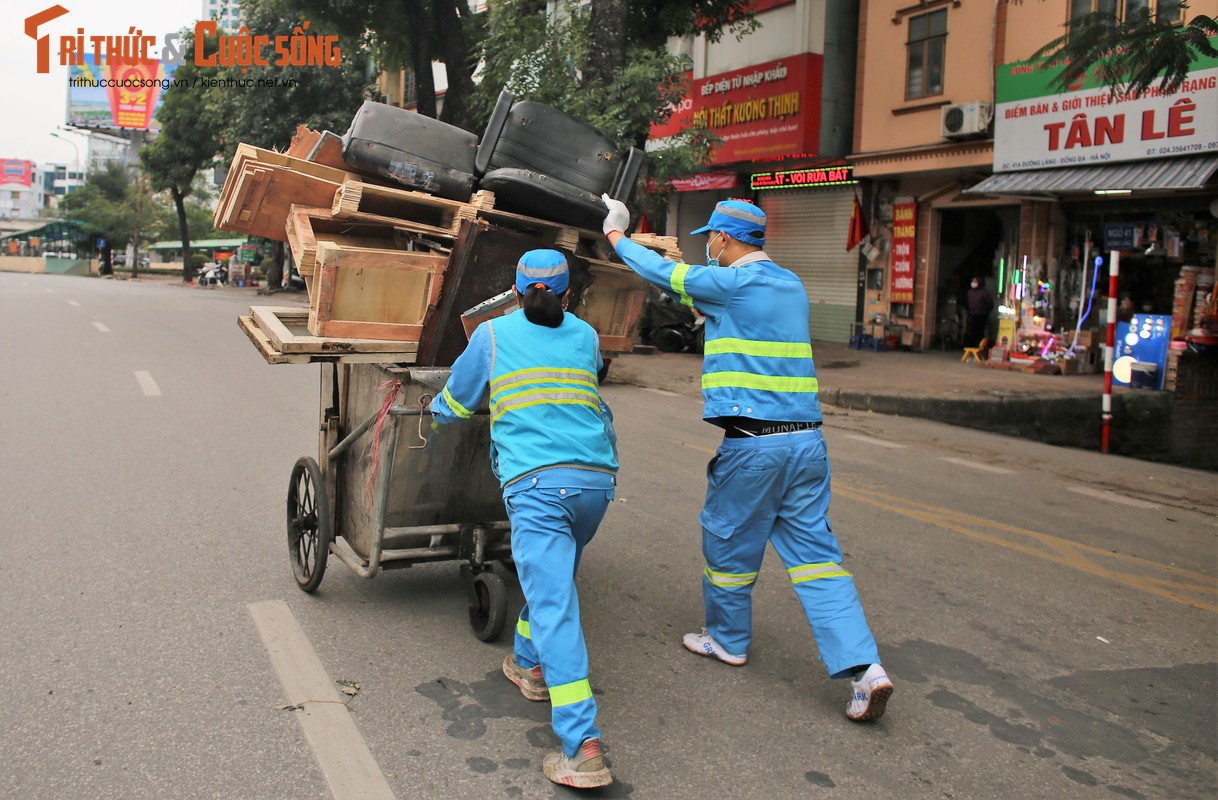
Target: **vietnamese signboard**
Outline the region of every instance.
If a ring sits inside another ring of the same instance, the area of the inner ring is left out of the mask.
[[[858,184],[858,180],[853,176],[853,165],[836,165],[823,167],[811,167],[789,170],[755,173],[750,176],[750,188],[754,190],[812,188],[833,187]]]
[[[1143,97],[1112,96],[1109,88],[1088,76],[1064,93],[1054,93],[1048,85],[1060,70],[1043,70],[1030,61],[1001,66],[996,85],[994,172],[1099,164],[1211,152],[1218,152],[1218,58],[1198,58],[1181,88],[1170,96],[1160,93],[1156,84]]]
[[[692,81],[692,93],[676,109],[667,123],[652,127],[648,149],[663,147],[665,139],[676,135],[692,122],[702,122],[722,141],[710,159],[713,166],[801,155],[814,155],[819,144],[819,126],[823,56],[815,53],[806,53]]]
[[[0,159],[0,185],[14,184],[30,188],[33,182],[33,162],[20,159]]]
[[[914,199],[904,198],[893,203],[893,220],[889,302],[894,303],[914,303],[914,283],[915,271],[914,258],[916,239],[916,218],[917,204]]]

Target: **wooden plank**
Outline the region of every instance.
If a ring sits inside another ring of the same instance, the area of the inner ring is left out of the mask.
[[[280,241],[288,241],[285,224],[292,205],[315,207],[325,207],[331,204],[339,184],[321,179],[310,175],[257,162],[248,162],[235,180],[233,191],[223,212],[218,228],[246,233]]]
[[[308,161],[302,158],[296,158],[288,155],[242,143],[237,146],[234,158],[244,158],[264,164],[282,168],[337,184],[350,180],[357,180],[362,177],[358,173]]]
[[[329,131],[322,131],[313,149],[307,156],[307,160],[322,165],[349,171],[353,171],[351,167],[346,164],[342,154],[342,138]]]
[[[302,353],[284,354],[278,351],[265,333],[250,316],[238,316],[238,327],[244,332],[267,363],[272,365],[285,364],[338,363],[380,363],[413,364],[416,357],[413,352],[360,352],[338,353]]]
[[[310,129],[304,125],[298,125],[286,152],[288,156],[306,160],[317,144],[321,137],[321,133]]]
[[[320,337],[311,335],[308,331],[309,309],[304,307],[251,306],[249,315],[275,348],[282,354],[305,353],[323,354],[356,352],[371,353],[413,354],[417,349],[417,343],[355,338]]]
[[[420,192],[369,184],[365,182],[351,181],[343,184],[336,194],[332,210],[335,217],[349,217],[355,214],[370,215],[386,221],[392,220],[399,224],[405,222],[417,226],[425,226],[437,235],[455,238],[460,219],[459,212],[470,205]]]
[[[318,285],[317,301],[310,313],[309,330],[317,336],[418,341],[428,316],[437,304],[448,260],[443,254],[345,247],[320,241],[317,249]]]

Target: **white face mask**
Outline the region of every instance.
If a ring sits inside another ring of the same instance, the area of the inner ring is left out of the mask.
[[[727,243],[724,244],[717,255],[711,256],[711,242],[713,241],[713,237],[707,241],[705,250],[707,266],[716,267],[722,266],[720,265],[719,258],[727,247]]]
[[[972,288],[978,288],[979,284],[975,281],[974,281],[970,284]]]

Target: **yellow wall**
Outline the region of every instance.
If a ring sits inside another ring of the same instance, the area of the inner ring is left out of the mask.
[[[27,256],[6,256],[0,258],[0,271],[10,272],[31,273],[36,273],[40,274],[45,273],[45,259],[40,256],[33,257]]]

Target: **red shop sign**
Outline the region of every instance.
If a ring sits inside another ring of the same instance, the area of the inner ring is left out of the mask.
[[[815,154],[819,143],[819,125],[823,56],[815,53],[806,53],[712,76],[692,82],[692,96],[678,106],[668,123],[652,128],[650,138],[656,142],[679,132],[692,120],[704,123],[722,142],[713,155],[711,164],[719,165],[785,157],[794,153]]]
[[[889,302],[894,303],[914,303],[914,283],[915,269],[914,260],[916,233],[916,202],[903,202],[893,204],[893,226]]]

